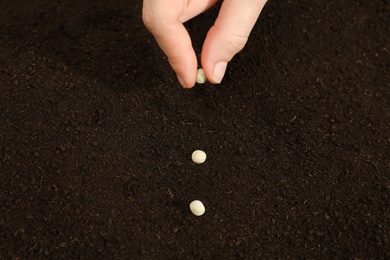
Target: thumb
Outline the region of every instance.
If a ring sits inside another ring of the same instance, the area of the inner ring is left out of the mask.
[[[204,42],[201,59],[202,66],[208,79],[211,83],[218,84],[222,81],[229,61],[240,51],[243,49],[247,41],[251,31],[259,15],[267,0],[254,0],[250,1],[234,0],[225,0],[222,5],[217,19],[213,27],[209,31]]]

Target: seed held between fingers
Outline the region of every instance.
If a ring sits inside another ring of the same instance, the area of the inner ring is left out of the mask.
[[[206,76],[203,69],[201,68],[200,68],[197,70],[196,81],[198,84],[202,84],[206,82],[207,80]]]

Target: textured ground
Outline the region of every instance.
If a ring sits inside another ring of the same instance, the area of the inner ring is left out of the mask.
[[[205,85],[186,90],[180,88],[162,53],[141,22],[141,0],[98,1],[54,0],[18,1],[4,0],[0,5],[0,259],[24,259],[169,258],[307,258],[311,259],[342,258],[390,258],[390,173],[390,66],[390,4],[388,0],[311,1],[269,0],[245,49],[231,62],[226,77],[220,86]],[[195,49],[200,54],[202,42],[218,11],[217,7],[186,24],[192,36]],[[194,217],[187,206],[194,199],[202,200],[207,208],[204,216]],[[194,149],[204,149],[209,156],[205,164],[195,166],[190,159]]]

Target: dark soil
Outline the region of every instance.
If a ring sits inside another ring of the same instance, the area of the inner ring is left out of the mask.
[[[310,1],[269,0],[245,49],[233,59],[221,86],[206,84],[190,90],[182,89],[154,39],[141,22],[142,1],[116,0],[62,0],[17,1],[5,0],[0,3],[0,259],[6,259],[187,258],[302,258],[315,259],[338,258],[361,259],[390,257],[390,147],[390,4],[388,0]],[[200,53],[203,40],[218,11],[216,7],[186,24],[192,36],[195,49]],[[206,214],[197,218],[189,211],[189,203],[196,198],[206,205]],[[206,150],[209,159],[202,165],[191,163],[191,152],[196,149]]]

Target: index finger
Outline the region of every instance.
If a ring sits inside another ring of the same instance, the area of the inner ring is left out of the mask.
[[[143,8],[143,20],[146,26],[154,36],[158,44],[168,58],[168,60],[171,66],[176,73],[179,81],[184,88],[191,88],[195,83],[196,77],[197,61],[195,53],[193,49],[189,34],[180,20],[180,17],[185,7],[185,1],[169,0],[158,1],[152,0],[145,0]]]

